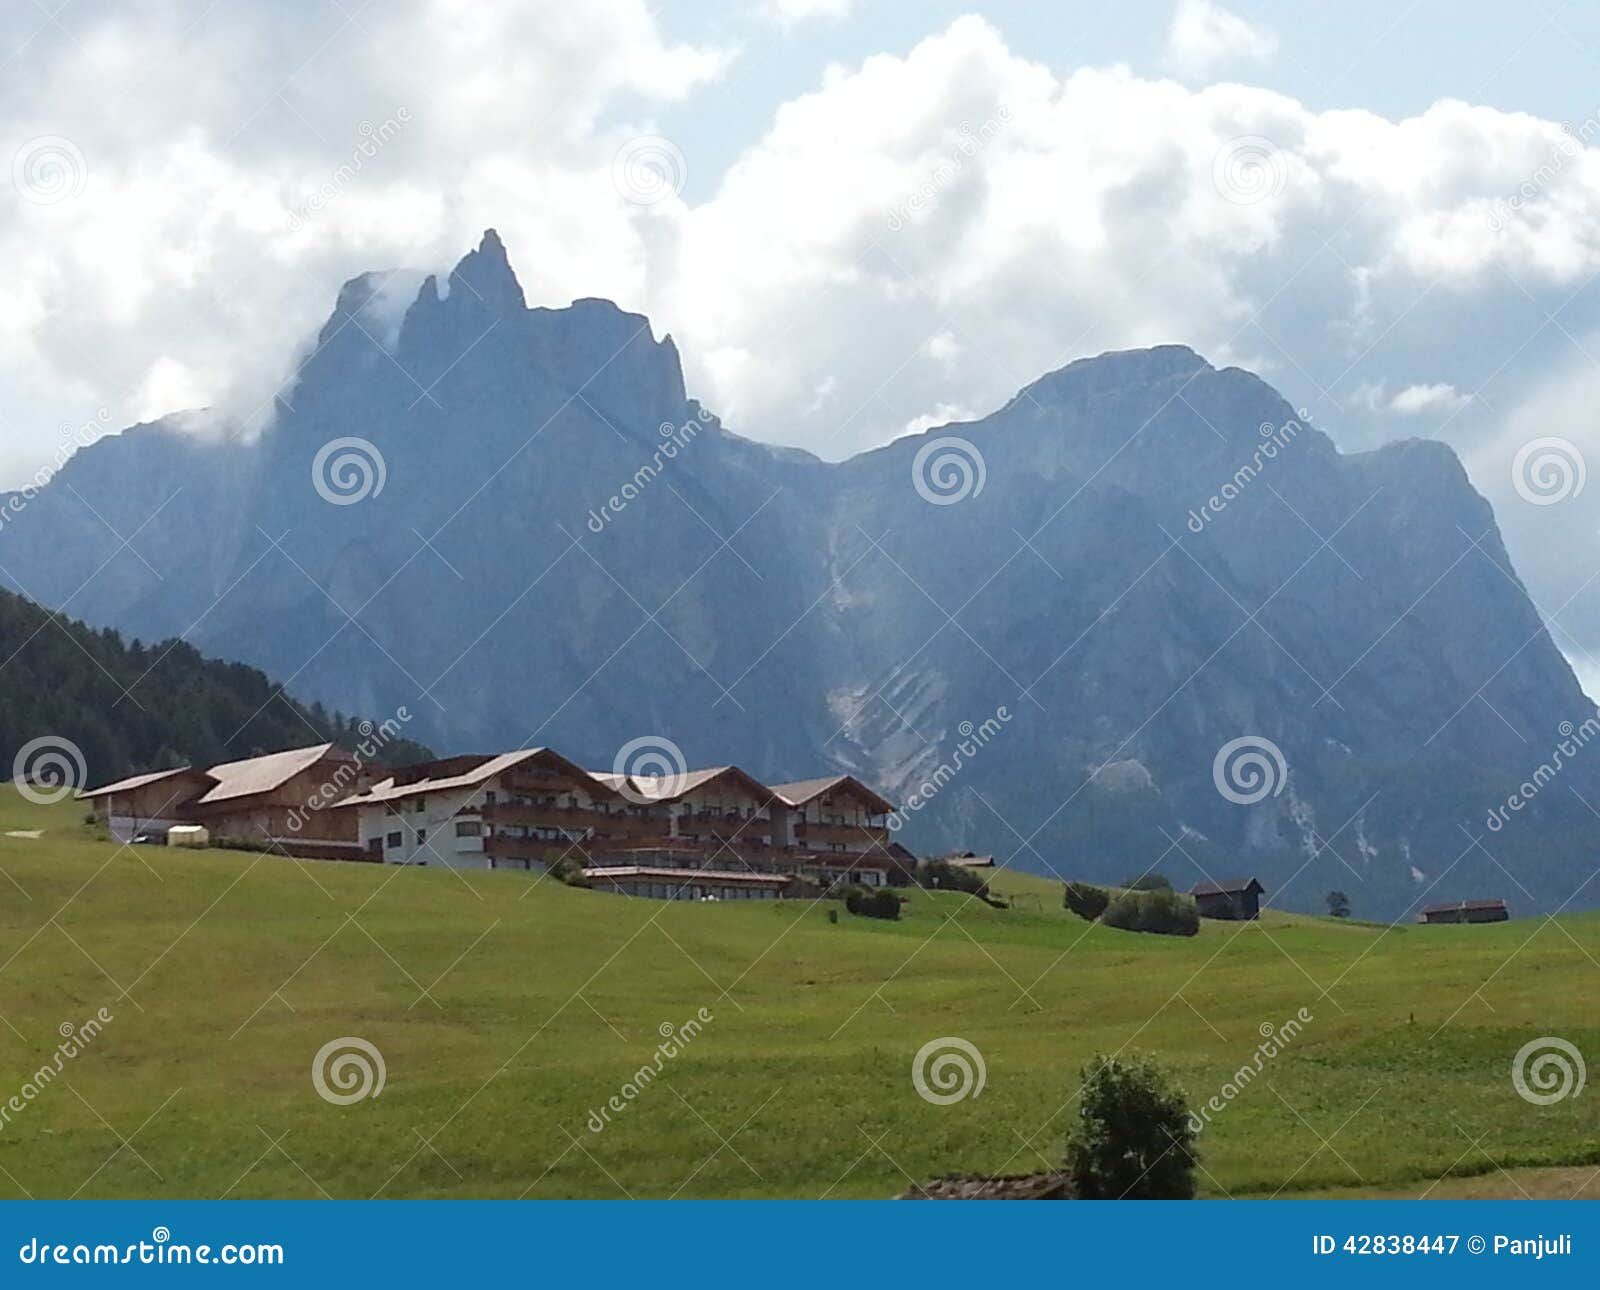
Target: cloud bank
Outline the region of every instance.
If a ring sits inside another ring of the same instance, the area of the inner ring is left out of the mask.
[[[662,124],[676,107],[715,93],[733,51],[673,41],[641,2],[517,6],[515,13],[443,0],[409,0],[352,17],[326,7],[290,45],[280,19],[168,2],[77,25],[69,42],[40,35],[0,78],[0,120],[17,200],[0,205],[0,247],[14,279],[0,314],[0,467],[12,483],[49,455],[61,424],[80,425],[106,406],[113,425],[204,402],[238,420],[264,404],[330,306],[339,281],[370,268],[445,268],[490,224],[501,230],[532,303],[608,295],[677,337],[693,391],[743,433],[840,457],[906,432],[989,411],[1038,375],[1089,352],[1175,341],[1260,372],[1351,450],[1414,434],[1449,440],[1496,509],[1519,568],[1580,669],[1600,646],[1598,489],[1530,504],[1512,470],[1529,439],[1558,436],[1600,464],[1592,418],[1600,352],[1600,176],[1593,120],[1565,124],[1450,100],[1401,121],[1358,110],[1313,111],[1288,96],[1234,83],[1196,87],[1114,66],[1057,70],[1021,55],[985,20],[964,17],[907,50],[828,69],[810,91],[781,105],[755,141],[690,204],[682,195],[696,149]],[[1271,56],[1271,35],[1210,4],[1181,5],[1167,51],[1185,72]]]

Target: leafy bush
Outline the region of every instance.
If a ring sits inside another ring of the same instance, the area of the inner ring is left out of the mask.
[[[1085,883],[1069,881],[1065,885],[1063,906],[1085,920],[1092,921],[1098,918],[1104,913],[1112,895],[1106,888]]]
[[[851,889],[846,897],[846,909],[853,915],[889,920],[899,920],[901,903],[897,894],[887,888],[867,888],[858,886]]]
[[[585,875],[583,862],[580,857],[572,855],[564,855],[548,868],[551,876],[565,885],[578,888],[589,888],[591,884],[589,878]]]
[[[1104,910],[1100,920],[1106,925],[1132,931],[1193,937],[1199,930],[1198,910],[1192,897],[1163,889],[1152,891],[1126,890],[1116,892]]]
[[[1084,1070],[1079,1120],[1067,1139],[1066,1166],[1078,1196],[1085,1199],[1192,1199],[1194,1194],[1195,1136],[1181,1092],[1171,1085],[1163,1071],[1151,1060],[1096,1057]]]
[[[1120,886],[1124,889],[1139,891],[1146,891],[1173,890],[1171,881],[1165,876],[1156,872],[1148,872],[1125,880]]]

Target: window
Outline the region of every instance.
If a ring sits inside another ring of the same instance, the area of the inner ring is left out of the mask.
[[[489,790],[485,792],[484,799],[485,805],[493,806],[496,802],[496,794],[494,790]]]
[[[476,837],[481,835],[482,827],[478,821],[459,820],[455,824],[455,837]]]
[[[367,847],[368,853],[379,853],[383,850],[384,838],[376,836],[368,840]]]
[[[398,849],[402,844],[402,835],[399,831],[388,833],[384,844],[391,849]]]
[[[417,830],[417,842],[419,846],[426,842],[427,835],[427,831],[424,827]]]

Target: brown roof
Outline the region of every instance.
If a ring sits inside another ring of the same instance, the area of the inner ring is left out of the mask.
[[[271,792],[291,778],[330,756],[335,760],[354,760],[353,755],[328,742],[214,765],[207,773],[218,782],[197,801],[203,805]]]
[[[842,786],[849,787],[867,800],[872,809],[886,813],[894,811],[893,805],[853,776],[846,774],[809,779],[774,785],[771,791],[788,805],[797,808],[826,793]]]
[[[128,792],[138,788],[170,778],[188,774],[198,778],[211,778],[207,772],[188,766],[136,775],[90,790],[80,790],[76,796],[83,798],[91,798],[114,793]]]
[[[672,802],[723,777],[733,778],[762,802],[772,796],[772,790],[737,766],[730,765],[688,771],[677,775],[655,776],[627,776],[606,772],[588,772],[590,777],[609,789],[619,792],[630,789],[640,797],[656,802]]]
[[[1249,878],[1225,880],[1220,882],[1202,882],[1193,887],[1190,894],[1194,896],[1244,894],[1253,887],[1259,892],[1264,893],[1265,889],[1254,876]]]
[[[449,772],[437,777],[408,778],[392,776],[375,784],[365,792],[343,799],[341,806],[376,804],[434,792],[476,787],[494,776],[537,758],[556,762],[560,768],[581,781],[589,774],[551,749],[540,747],[484,757],[468,769],[460,769],[462,758],[445,759],[439,764]]]
[[[1468,900],[1430,905],[1423,908],[1421,912],[1425,915],[1435,913],[1480,910],[1493,910],[1506,908],[1506,901],[1502,899],[1490,899],[1486,900]]]

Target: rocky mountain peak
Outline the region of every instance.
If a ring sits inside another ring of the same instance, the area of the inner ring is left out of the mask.
[[[353,711],[418,713],[416,734],[442,751],[544,742],[597,767],[641,734],[672,738],[692,764],[740,763],[776,781],[847,769],[900,800],[956,756],[960,732],[1005,709],[1000,732],[900,835],[915,849],[1016,850],[1007,862],[1108,881],[1158,865],[1178,884],[1249,869],[1282,905],[1312,909],[1337,884],[1368,914],[1398,913],[1429,882],[1439,899],[1500,894],[1554,908],[1592,871],[1590,815],[1574,794],[1548,792],[1495,836],[1492,862],[1460,836],[1531,773],[1558,730],[1594,712],[1514,575],[1489,511],[1446,446],[1419,442],[1342,455],[1266,383],[1174,344],[1080,359],[1032,383],[1001,410],[960,426],[985,460],[986,483],[945,499],[918,485],[916,435],[838,464],[706,432],[657,460],[661,424],[693,418],[676,346],[641,315],[596,298],[528,309],[501,239],[490,230],[448,278],[424,282],[391,339],[410,281],[371,273],[347,282],[273,439],[253,446],[148,431],[87,449],[0,531],[0,567],[18,570],[39,600],[151,640],[184,631],[197,646],[294,678],[301,696]],[[369,439],[383,456],[384,489],[333,504],[312,482],[317,452],[341,436]],[[1218,752],[1241,738],[1265,741],[1282,756],[1282,790],[1246,803],[1223,792]],[[1563,783],[1600,801],[1600,763],[1578,761]],[[157,509],[181,479],[184,505]]]

